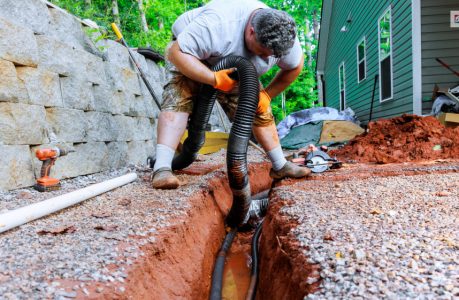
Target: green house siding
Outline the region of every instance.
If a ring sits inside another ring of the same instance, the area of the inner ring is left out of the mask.
[[[372,0],[334,0],[333,4],[329,30],[328,44],[324,68],[325,92],[326,105],[339,109],[339,85],[338,75],[339,65],[344,61],[346,77],[346,107],[351,107],[361,121],[368,121],[375,74],[379,73],[378,39],[378,20],[389,7],[391,7],[392,21],[393,99],[380,103],[379,98],[379,82],[376,86],[372,119],[390,117],[413,112],[413,103],[412,98],[413,86],[411,26],[411,0],[386,1]],[[366,40],[366,78],[358,84],[357,57],[357,45],[364,36]],[[342,26],[347,26],[347,32],[342,32]]]
[[[422,85],[423,113],[430,113],[432,104],[432,92],[436,83],[442,86],[452,86],[459,83],[459,78],[438,63],[434,58],[440,58],[451,66],[454,70],[459,71],[459,29],[450,27],[450,11],[455,10],[459,11],[459,0],[421,0],[421,20],[422,34],[421,38],[422,48]]]

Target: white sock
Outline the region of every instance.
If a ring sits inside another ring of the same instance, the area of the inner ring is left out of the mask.
[[[281,146],[279,144],[279,146],[275,148],[268,152],[267,153],[272,163],[272,168],[276,171],[277,171],[283,168],[287,161],[284,156]]]
[[[155,171],[161,168],[166,167],[171,168],[172,161],[174,157],[175,151],[175,150],[165,145],[161,144],[157,144],[156,149],[156,161],[154,166],[153,171]]]

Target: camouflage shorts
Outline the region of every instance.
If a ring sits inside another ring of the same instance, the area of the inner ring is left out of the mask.
[[[164,87],[163,96],[162,111],[171,111],[192,113],[193,105],[193,99],[199,93],[200,84],[188,78],[176,70],[170,67],[170,78]],[[230,93],[223,93],[221,92],[217,94],[217,99],[230,120],[233,122],[236,111],[238,100],[238,92],[237,91]],[[262,114],[257,114],[254,119],[254,126],[261,127],[265,127],[274,124],[274,118],[270,106],[268,111]]]

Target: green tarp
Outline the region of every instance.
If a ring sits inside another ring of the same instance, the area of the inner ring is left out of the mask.
[[[311,122],[294,128],[290,130],[290,131],[285,137],[281,139],[281,146],[285,149],[298,149],[309,145],[310,144],[318,145],[320,140],[323,125],[323,121],[316,122]]]

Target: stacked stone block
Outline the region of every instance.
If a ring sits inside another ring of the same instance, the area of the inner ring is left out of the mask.
[[[130,60],[127,50],[117,42],[105,40],[98,43],[105,53],[99,53],[84,31],[84,26],[77,18],[41,0],[0,0],[0,189],[9,190],[33,185],[42,164],[35,158],[34,150],[59,143],[66,145],[76,151],[58,159],[51,175],[58,178],[66,178],[98,172],[131,164],[145,164],[147,157],[153,153],[156,140],[156,121],[159,111],[152,98]],[[160,99],[165,78],[164,69],[140,55],[136,56]]]

